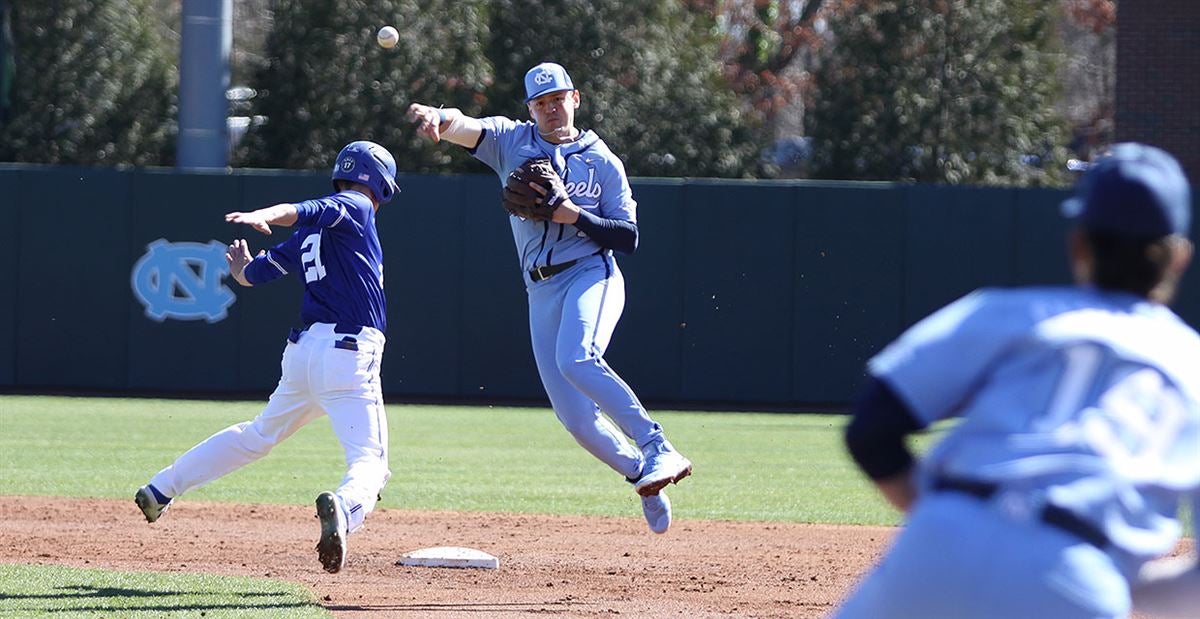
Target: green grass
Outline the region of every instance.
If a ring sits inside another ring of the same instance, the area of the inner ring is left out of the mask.
[[[498,511],[556,514],[627,515],[640,513],[636,497],[621,478],[581,449],[547,409],[389,405],[392,477],[381,506],[428,510]],[[695,462],[695,475],[670,491],[678,518],[844,523],[895,524],[899,519],[846,457],[840,437],[846,418],[837,415],[653,412],[674,443]],[[228,425],[253,418],[261,409],[263,402],[216,402],[142,399],[4,396],[0,398],[0,495],[36,495],[130,499],[136,488],[189,447]],[[324,417],[298,432],[261,460],[186,496],[191,500],[307,504],[318,491],[337,486],[343,472],[342,452]]]
[[[209,575],[136,573],[48,566],[0,565],[0,617],[104,617],[155,618],[168,616],[173,618],[202,617],[206,619],[226,617],[251,618],[327,618],[331,615],[321,607],[303,585],[263,579]]]

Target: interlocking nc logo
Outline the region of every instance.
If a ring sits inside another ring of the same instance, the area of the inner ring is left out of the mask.
[[[540,85],[549,83],[553,81],[553,76],[552,72],[548,69],[544,69],[534,76],[535,83]]]
[[[224,256],[227,247],[216,239],[208,243],[184,242],[171,243],[162,238],[147,245],[148,251],[134,265],[131,276],[131,286],[136,297],[145,306],[145,316],[160,323],[167,318],[186,321],[203,319],[210,323],[219,322],[227,316],[227,309],[237,298],[221,280],[229,271]]]

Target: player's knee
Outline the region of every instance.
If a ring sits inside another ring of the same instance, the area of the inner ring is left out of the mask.
[[[580,411],[560,411],[556,410],[556,416],[564,428],[578,440],[582,441],[589,437],[596,435],[598,431],[597,420],[598,416],[598,412],[593,410],[588,412]]]
[[[557,359],[557,366],[561,374],[574,385],[579,385],[587,376],[600,370],[596,358],[573,358],[561,357]]]
[[[251,422],[245,422],[235,426],[240,432],[238,436],[239,443],[244,450],[258,457],[268,454],[277,442],[265,435]]]

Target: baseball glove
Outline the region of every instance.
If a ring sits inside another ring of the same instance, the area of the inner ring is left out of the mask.
[[[547,157],[539,157],[527,160],[511,172],[506,180],[506,185],[502,193],[502,205],[508,213],[526,219],[549,222],[555,209],[567,199],[566,187]],[[546,190],[545,196],[529,185],[532,181]]]

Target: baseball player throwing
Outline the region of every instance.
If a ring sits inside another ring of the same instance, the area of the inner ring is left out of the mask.
[[[321,492],[315,500],[321,531],[317,549],[320,562],[329,573],[341,571],[346,559],[346,536],[361,527],[390,476],[388,465],[388,432],[380,385],[380,365],[385,342],[386,320],[382,254],[375,223],[376,211],[397,193],[395,160],[387,150],[372,142],[356,141],[344,147],[334,163],[332,178],[336,194],[295,204],[281,204],[247,213],[227,213],[225,221],[249,225],[267,235],[273,225],[297,226],[290,238],[252,259],[246,240],[234,240],[226,254],[232,276],[243,286],[260,285],[292,273],[305,281],[301,315],[304,328],[291,330],[282,359],[282,376],[265,409],[254,420],[227,427],[186,452],[137,491],[134,499],[149,523],[159,519],[175,498],[259,459],[309,421],[327,413],[345,453],[347,472],[336,492]]]
[[[637,245],[636,206],[622,163],[594,132],[577,129],[574,122],[581,99],[564,67],[545,62],[530,69],[525,76],[526,104],[533,121],[520,122],[504,117],[472,118],[455,109],[440,109],[414,102],[407,111],[421,134],[436,142],[443,139],[464,147],[498,173],[505,192],[509,218],[528,292],[531,340],[538,371],[558,419],[583,448],[634,484],[651,531],[664,534],[671,523],[671,506],[663,488],[690,475],[692,464],[675,450],[631,389],[602,358],[624,307],[624,283],[612,252],[632,253]],[[509,204],[509,198],[532,187],[539,195],[533,212],[525,212]],[[542,182],[523,182],[530,160],[544,160]]]
[[[1068,251],[1077,286],[979,290],[924,319],[869,362],[869,379],[845,433],[849,452],[891,503],[907,512],[907,524],[885,557],[835,615],[843,619],[897,617],[1052,617],[1059,619],[1129,616],[1135,598],[1140,607],[1176,603],[1191,617],[1200,607],[1200,575],[1194,563],[1186,570],[1143,570],[1178,542],[1180,502],[1190,498],[1200,515],[1200,336],[1166,307],[1192,256],[1190,188],[1178,162],[1160,149],[1132,143],[1116,145],[1085,173],[1063,211],[1074,220]],[[951,415],[963,418],[917,467],[904,442],[905,436]]]

